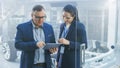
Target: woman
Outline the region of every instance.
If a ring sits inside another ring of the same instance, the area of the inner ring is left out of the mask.
[[[78,12],[75,6],[68,4],[70,5],[66,5],[63,9],[63,18],[64,22],[65,23],[61,24],[60,31],[60,33],[58,42],[62,44],[59,48],[58,50],[57,61],[58,62],[58,66],[60,66],[60,68],[80,68],[80,45],[84,43],[86,44],[86,49],[87,47],[87,41],[85,28],[83,24],[81,23],[80,22],[78,16]],[[63,52],[62,57],[62,59],[60,58],[61,54],[61,52]]]

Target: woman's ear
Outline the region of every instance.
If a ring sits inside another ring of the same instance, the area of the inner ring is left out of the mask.
[[[76,16],[73,16],[73,20],[75,17]]]

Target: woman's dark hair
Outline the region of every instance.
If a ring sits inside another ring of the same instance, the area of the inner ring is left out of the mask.
[[[78,12],[77,8],[74,6],[70,4],[66,5],[63,9],[63,11],[70,13],[73,17],[74,15],[74,20],[77,21],[79,21]]]

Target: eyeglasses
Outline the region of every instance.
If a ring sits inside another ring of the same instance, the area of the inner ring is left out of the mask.
[[[35,16],[36,19],[45,19],[47,17],[45,16]]]

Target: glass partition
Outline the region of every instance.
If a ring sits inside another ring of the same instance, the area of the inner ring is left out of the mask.
[[[80,21],[80,22],[84,24],[86,29],[88,47],[85,51],[85,55],[83,51],[82,54],[84,58],[81,58],[83,63],[83,68],[99,68],[97,67],[104,68],[108,68],[114,66],[115,58],[114,53],[114,49],[111,48],[111,46],[115,46],[118,41],[119,43],[120,37],[120,19],[119,21],[120,13],[120,4],[119,6],[120,1],[118,0],[64,0],[55,0],[57,1],[51,0],[24,0],[17,0],[7,1],[9,0],[2,1],[0,0],[0,35],[0,64],[2,64],[4,65],[0,65],[0,68],[19,68],[21,51],[15,49],[14,44],[9,44],[8,41],[12,39],[12,43],[14,43],[14,40],[16,32],[16,26],[21,23],[31,20],[31,11],[33,6],[37,4],[40,4],[44,6],[45,8],[47,17],[45,21],[52,25],[54,30],[56,41],[57,42],[58,42],[60,30],[60,26],[62,22],[63,24],[63,19],[62,15],[63,13],[62,11],[64,6],[68,4],[71,4],[76,6],[78,10],[78,14]],[[56,58],[54,58],[53,67],[54,68],[55,68]],[[57,53],[56,53],[52,55],[55,56],[56,56]],[[77,59],[75,58],[74,58],[72,59]]]

